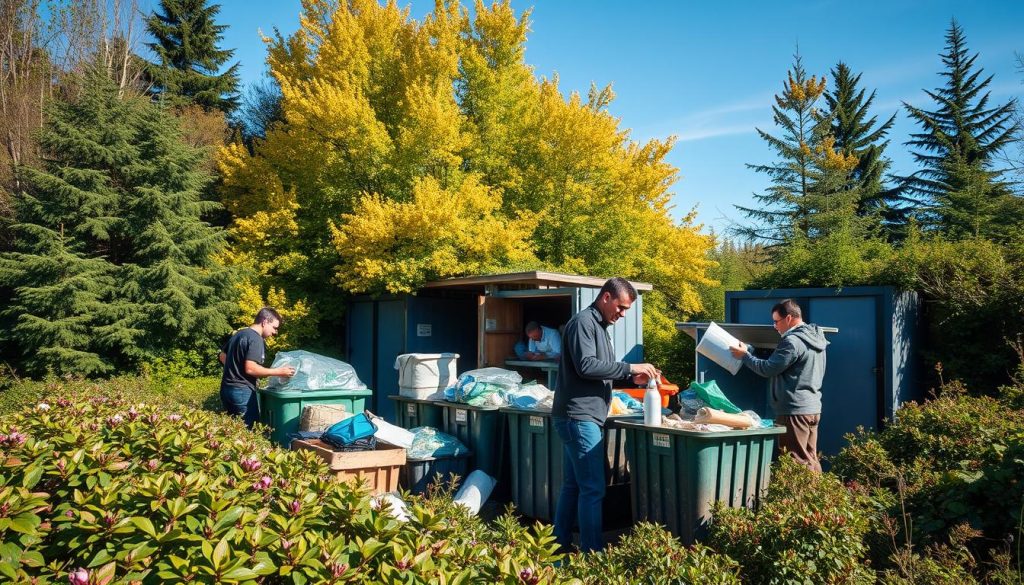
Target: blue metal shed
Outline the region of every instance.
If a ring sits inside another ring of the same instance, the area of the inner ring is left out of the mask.
[[[414,294],[375,297],[359,296],[350,301],[347,316],[347,360],[374,393],[368,409],[395,422],[394,402],[385,397],[398,394],[398,378],[393,366],[396,356],[405,353],[430,353],[455,352],[459,354],[458,372],[489,366],[513,368],[505,363],[514,356],[515,342],[525,339],[524,326],[530,319],[557,328],[595,300],[606,279],[539,271],[463,277],[427,283]],[[629,362],[643,362],[642,293],[630,311],[611,328],[617,358]],[[632,282],[640,293],[653,289],[648,283]]]
[[[772,305],[786,298],[793,298],[803,309],[804,321],[838,329],[838,334],[828,335],[827,364],[822,393],[822,419],[818,443],[820,452],[835,455],[845,444],[844,435],[855,431],[858,426],[878,429],[886,419],[893,420],[900,405],[908,400],[920,400],[923,396],[916,351],[919,324],[920,302],[917,293],[899,291],[892,287],[847,287],[732,291],[726,292],[725,308],[726,326],[737,337],[754,345],[760,357],[768,357],[779,337],[770,326],[770,313]],[[723,391],[741,407],[767,413],[767,381],[744,367],[735,377],[706,358],[698,354],[695,375],[716,379]],[[679,329],[690,330],[694,324],[679,324]]]

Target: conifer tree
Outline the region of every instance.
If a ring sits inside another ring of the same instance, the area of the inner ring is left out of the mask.
[[[223,246],[223,232],[206,224],[201,217],[213,204],[201,202],[200,191],[208,178],[199,171],[202,154],[182,142],[175,121],[159,107],[141,98],[119,97],[118,86],[96,70],[85,77],[80,96],[53,102],[40,138],[47,162],[43,169],[23,169],[28,188],[18,196],[18,222],[23,226],[15,243],[17,255],[6,258],[0,279],[14,293],[16,310],[34,310],[36,319],[58,322],[70,314],[59,305],[31,304],[25,295],[42,286],[52,286],[57,276],[42,278],[32,272],[14,269],[10,260],[20,258],[44,264],[60,253],[70,268],[56,274],[101,275],[110,281],[109,288],[85,287],[101,305],[87,311],[93,350],[103,362],[124,368],[175,349],[210,349],[220,335],[230,330],[227,319],[234,310],[227,273],[211,259]],[[29,329],[12,331],[13,342],[27,355],[44,341]],[[61,232],[68,243],[61,247],[48,242]],[[88,267],[74,268],[75,258]]]
[[[772,108],[774,122],[781,130],[781,135],[775,136],[757,128],[758,133],[779,159],[771,164],[747,164],[748,168],[767,175],[773,184],[765,192],[753,196],[761,206],[757,208],[737,206],[754,224],[734,229],[735,234],[747,239],[764,241],[769,244],[779,244],[790,238],[795,232],[808,233],[812,228],[810,221],[812,210],[808,198],[814,186],[814,163],[815,149],[827,134],[829,119],[819,114],[816,103],[825,91],[826,81],[824,77],[808,76],[797,53],[782,92],[775,96],[775,104]]]
[[[234,51],[217,48],[227,26],[215,24],[215,19],[220,10],[220,5],[207,5],[207,0],[160,0],[160,11],[155,11],[147,20],[147,29],[157,41],[148,44],[158,58],[147,69],[156,95],[167,104],[177,107],[196,105],[208,110],[217,109],[229,115],[238,105],[238,64],[231,65],[225,72],[219,74],[220,68],[233,56]]]
[[[6,254],[0,257],[0,286],[11,290],[11,302],[0,314],[7,324],[0,333],[4,340],[18,349],[17,358],[27,373],[34,375],[67,374],[87,376],[109,372],[112,368],[111,359],[103,354],[99,332],[109,323],[110,311],[109,300],[113,297],[115,288],[111,265],[102,259],[87,257],[77,250],[74,241],[64,233],[62,225],[55,230],[36,224],[19,224],[14,230],[24,251]]]
[[[832,122],[831,133],[835,140],[835,147],[843,153],[857,157],[857,164],[850,175],[851,188],[859,188],[861,197],[857,204],[857,215],[884,214],[891,206],[890,201],[893,197],[892,191],[883,185],[884,176],[891,163],[885,156],[884,152],[889,143],[886,137],[896,118],[896,113],[882,124],[877,124],[877,116],[869,116],[876,92],[866,95],[864,89],[858,86],[861,74],[854,75],[848,65],[840,61],[832,70],[833,89],[824,94]]]
[[[1015,100],[990,107],[990,94],[986,90],[992,80],[991,76],[982,78],[983,71],[975,65],[978,54],[970,55],[963,30],[954,20],[947,31],[945,52],[941,54],[945,70],[940,74],[947,80],[944,86],[925,92],[936,104],[936,109],[929,110],[904,103],[909,115],[922,128],[906,144],[917,149],[913,154],[921,169],[903,179],[900,188],[903,199],[909,204],[908,212],[918,215],[924,228],[941,230],[952,237],[978,236],[1002,239],[1019,229],[1019,223],[1024,215],[1020,198],[1013,195],[1007,183],[1001,179],[1004,171],[996,168],[996,157],[1018,137],[1020,128],[1014,119]]]

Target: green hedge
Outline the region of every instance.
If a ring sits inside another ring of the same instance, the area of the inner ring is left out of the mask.
[[[524,528],[507,518],[488,527],[443,496],[430,501],[417,498],[410,506],[410,520],[403,523],[372,507],[366,490],[332,480],[315,454],[278,450],[231,418],[182,406],[143,403],[133,397],[97,386],[72,395],[50,396],[36,406],[0,420],[0,576],[13,582],[164,583],[488,583],[553,582],[554,543],[549,528]]]

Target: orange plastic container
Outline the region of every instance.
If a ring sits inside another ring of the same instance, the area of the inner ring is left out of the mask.
[[[661,396],[662,408],[668,407],[669,397],[676,394],[680,391],[679,386],[671,383],[662,375],[658,389]],[[644,395],[646,391],[646,387],[638,388],[616,388],[615,390],[621,391],[634,398],[643,401]]]

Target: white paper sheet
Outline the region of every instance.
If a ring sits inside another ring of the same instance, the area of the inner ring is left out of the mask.
[[[696,348],[697,351],[710,359],[734,375],[738,372],[742,365],[742,359],[733,357],[728,348],[738,346],[740,341],[716,324],[712,322],[702,337]]]

